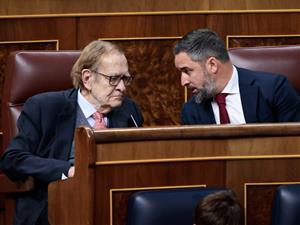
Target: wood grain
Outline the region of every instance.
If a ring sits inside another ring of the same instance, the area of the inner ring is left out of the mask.
[[[284,2],[271,0],[230,0],[226,1],[210,0],[187,0],[183,1],[177,0],[167,0],[161,1],[151,0],[129,0],[125,1],[119,0],[113,0],[109,1],[101,0],[95,1],[91,0],[81,1],[76,0],[62,1],[40,0],[27,0],[26,4],[17,0],[12,0],[8,1],[1,1],[0,15],[14,15],[59,14],[82,13],[120,12],[147,12],[168,11],[172,11],[217,10],[246,10],[281,9],[299,9],[299,0],[288,0]]]

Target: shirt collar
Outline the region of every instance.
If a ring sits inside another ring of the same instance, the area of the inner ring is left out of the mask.
[[[239,92],[239,90],[238,75],[236,67],[233,65],[232,64],[233,68],[233,72],[231,78],[223,90],[222,93],[234,94],[238,94]]]
[[[94,113],[97,111],[92,104],[87,101],[85,97],[81,94],[80,89],[78,89],[78,93],[77,102],[81,109],[85,117],[88,118]]]

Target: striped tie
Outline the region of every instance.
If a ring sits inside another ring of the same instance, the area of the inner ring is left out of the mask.
[[[92,116],[95,121],[95,124],[93,126],[94,129],[101,129],[106,128],[105,120],[104,119],[103,114],[98,112],[97,110]]]

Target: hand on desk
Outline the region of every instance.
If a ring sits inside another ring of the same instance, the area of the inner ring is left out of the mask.
[[[73,166],[71,166],[68,172],[68,178],[73,177],[75,173],[75,167]]]

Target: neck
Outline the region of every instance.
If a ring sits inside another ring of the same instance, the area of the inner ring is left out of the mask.
[[[82,96],[99,112],[104,114],[109,112],[110,110],[109,108],[101,105],[98,101],[96,97],[89,91],[85,89],[80,91]]]
[[[230,61],[222,64],[221,65],[219,71],[218,69],[217,80],[217,93],[221,93],[224,89],[227,84],[230,80],[232,76],[233,70],[233,66],[231,62]]]

